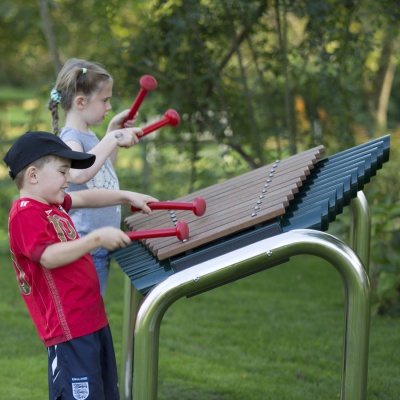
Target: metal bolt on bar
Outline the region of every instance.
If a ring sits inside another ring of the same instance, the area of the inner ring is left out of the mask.
[[[367,273],[360,259],[350,247],[340,240],[327,233],[304,229],[299,229],[268,238],[194,266],[170,276],[152,289],[144,299],[137,313],[134,337],[134,353],[133,400],[157,400],[159,336],[161,321],[166,311],[176,300],[242,276],[246,273],[258,272],[261,267],[272,266],[292,256],[305,254],[314,255],[328,261],[340,274],[344,283],[345,303],[342,381],[341,386],[341,400],[366,400],[370,311],[370,287]]]

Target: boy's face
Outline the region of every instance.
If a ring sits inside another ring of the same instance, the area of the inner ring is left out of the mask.
[[[41,169],[37,169],[36,174],[37,183],[36,190],[36,194],[40,196],[45,203],[52,204],[60,204],[64,201],[65,191],[70,181],[69,170],[70,172],[71,161],[67,159],[57,157],[44,164],[44,165]]]
[[[110,102],[112,95],[112,91],[113,83],[111,80],[102,83],[98,91],[94,93],[91,97],[86,100],[85,107],[83,112],[84,118],[88,126],[97,126],[101,124],[105,118],[112,107]]]

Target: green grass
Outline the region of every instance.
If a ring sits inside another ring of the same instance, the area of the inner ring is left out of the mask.
[[[260,399],[320,400],[340,398],[344,304],[343,287],[339,275],[331,266],[316,257],[296,257],[290,262],[191,298],[183,298],[169,308],[161,325],[158,400],[256,400]],[[0,338],[1,342],[0,359],[0,397],[8,400],[19,399],[41,400],[47,398],[47,359],[46,354],[26,311],[18,290],[9,258],[1,255],[0,303],[1,319]],[[368,400],[392,400],[400,398],[400,320],[386,317],[372,317],[371,323],[368,391]],[[120,362],[122,330],[123,272],[113,264],[107,295],[105,300],[116,348],[118,367]]]

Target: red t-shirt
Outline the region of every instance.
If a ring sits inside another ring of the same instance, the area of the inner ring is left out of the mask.
[[[88,254],[67,265],[52,269],[48,269],[40,264],[40,259],[43,252],[48,245],[77,239],[79,238],[72,221],[67,213],[71,206],[71,197],[67,194],[62,205],[48,205],[29,198],[22,198],[14,202],[9,217],[9,232],[11,256],[22,295],[40,337],[46,346],[50,346],[92,333],[106,326],[108,323],[97,275],[91,256]]]

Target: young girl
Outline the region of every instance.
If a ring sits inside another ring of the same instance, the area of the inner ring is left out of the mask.
[[[65,113],[65,125],[60,132],[60,137],[72,150],[89,153],[96,155],[96,162],[88,169],[71,169],[70,173],[72,181],[69,187],[69,191],[77,191],[91,188],[100,189],[119,190],[119,184],[113,165],[120,147],[129,148],[139,142],[136,134],[143,132],[140,128],[132,128],[137,117],[125,123],[126,128],[122,128],[123,121],[129,115],[129,110],[125,110],[111,119],[105,136],[101,141],[90,128],[101,124],[112,107],[110,101],[112,96],[113,78],[103,67],[96,63],[73,58],[67,61],[58,75],[55,86],[51,92],[49,107],[52,113],[53,127],[53,132],[58,135],[58,103],[62,107]],[[93,230],[106,226],[113,226],[119,229],[121,221],[121,210],[119,205],[96,209],[75,209],[70,214],[81,238]],[[109,274],[110,252],[103,248],[99,248],[91,252],[99,278],[102,296],[104,297]]]

